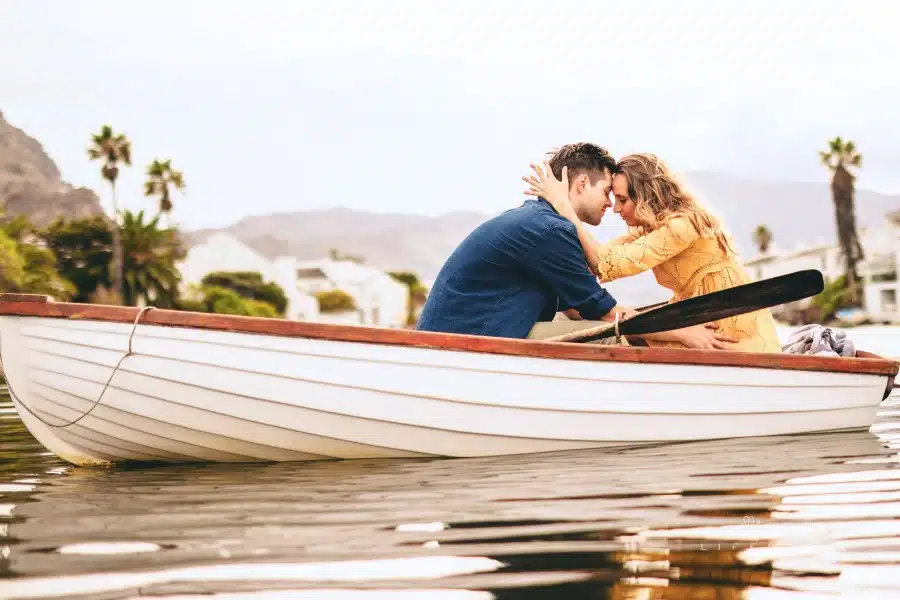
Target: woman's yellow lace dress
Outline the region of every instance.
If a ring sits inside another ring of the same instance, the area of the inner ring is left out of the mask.
[[[687,219],[674,218],[658,229],[647,234],[630,233],[600,246],[593,269],[603,283],[652,270],[658,283],[673,292],[672,302],[741,285],[752,281],[736,257],[722,248],[715,238],[702,238]],[[733,349],[748,352],[782,352],[771,311],[764,309],[751,313],[743,314],[720,321],[718,330],[739,340]],[[647,342],[652,346],[684,347],[676,342]]]

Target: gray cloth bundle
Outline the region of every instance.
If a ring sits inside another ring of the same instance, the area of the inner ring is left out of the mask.
[[[846,332],[816,324],[811,324],[798,328],[792,332],[787,341],[782,347],[783,352],[792,354],[825,355],[848,357],[856,357],[856,351],[853,342],[847,337]]]

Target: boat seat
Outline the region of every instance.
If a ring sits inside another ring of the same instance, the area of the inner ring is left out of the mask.
[[[578,321],[570,320],[563,316],[558,315],[553,321],[536,323],[528,335],[528,339],[535,340],[540,340],[602,325],[610,323],[604,321],[584,320]],[[598,345],[616,345],[616,341],[614,337],[611,337],[584,343]],[[630,345],[627,340],[623,337],[620,345]]]

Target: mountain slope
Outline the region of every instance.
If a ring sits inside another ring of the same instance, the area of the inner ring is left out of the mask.
[[[45,151],[39,142],[6,121],[0,112],[0,209],[7,216],[24,215],[37,225],[45,225],[57,217],[78,218],[102,214],[102,208],[97,194],[86,188],[76,188],[62,180],[58,167]]]

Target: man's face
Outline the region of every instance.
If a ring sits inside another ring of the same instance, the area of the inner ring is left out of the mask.
[[[610,194],[612,178],[608,172],[604,171],[603,176],[597,180],[596,184],[592,185],[587,174],[580,174],[570,190],[570,197],[574,209],[580,220],[593,226],[599,225],[607,208],[611,207]]]

